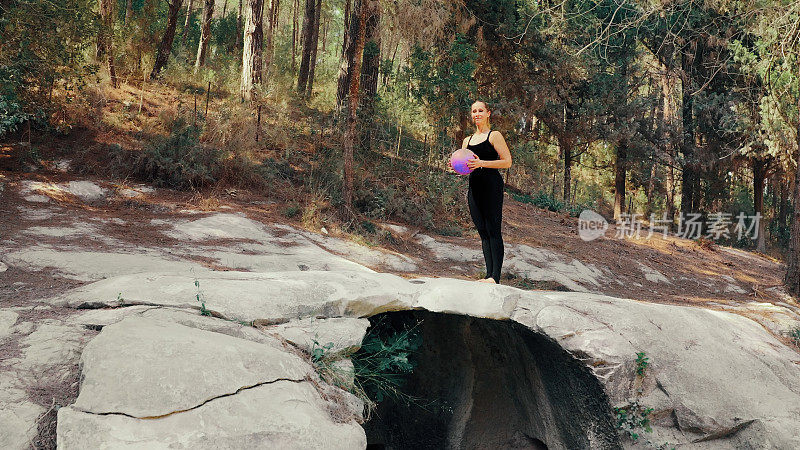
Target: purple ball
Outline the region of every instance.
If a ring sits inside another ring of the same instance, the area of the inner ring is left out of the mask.
[[[454,171],[462,175],[467,175],[474,171],[467,166],[467,161],[476,157],[475,153],[468,149],[461,149],[454,151],[450,158],[450,164]]]

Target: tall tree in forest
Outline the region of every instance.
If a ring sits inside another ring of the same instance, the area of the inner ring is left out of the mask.
[[[265,41],[266,39],[264,62],[264,68],[265,74],[270,68],[274,55],[274,49],[275,35],[278,23],[280,7],[280,0],[271,0],[269,11],[267,31]]]
[[[618,78],[621,89],[619,93],[621,98],[619,102],[620,108],[612,114],[611,126],[617,129],[615,135],[619,136],[616,143],[617,148],[615,166],[615,177],[614,220],[618,222],[626,211],[625,202],[627,183],[627,172],[629,164],[629,149],[631,137],[625,128],[632,117],[626,114],[628,99],[634,96],[629,79],[630,65],[632,61],[634,41],[632,37],[626,41],[620,42],[610,54],[617,66]]]
[[[664,216],[667,223],[673,223],[675,215],[675,169],[674,134],[675,112],[673,97],[673,80],[667,68],[659,62],[660,99],[661,103],[657,116],[657,126],[658,146],[660,153],[659,157],[664,163],[666,167],[666,183],[665,187],[666,201]]]
[[[315,11],[316,9],[317,0],[306,0],[304,17],[302,31],[302,53],[300,67],[298,77],[297,92],[305,96],[309,75],[309,70],[312,51],[316,51],[317,43],[314,39],[315,35],[318,37],[318,24],[316,20],[317,15]]]
[[[189,28],[194,0],[189,0],[187,6],[185,18],[184,25],[182,33],[182,47],[186,48],[188,40],[188,36]]]
[[[237,34],[235,43],[234,47],[235,51],[241,50],[243,46],[243,18],[242,13],[243,1],[239,0],[238,7],[237,22],[237,26],[236,30]]]
[[[617,145],[615,167],[615,192],[613,212],[615,221],[619,221],[625,212],[626,175],[627,167],[627,156],[628,144],[627,140],[623,139]]]
[[[366,108],[366,114],[370,116],[377,93],[378,79],[379,75],[381,39],[380,27],[381,15],[381,6],[379,0],[367,0],[367,6],[365,27],[365,44],[361,77],[362,91],[364,95],[362,103]]]
[[[789,188],[794,211],[790,221],[789,247],[786,256],[786,271],[784,282],[789,292],[800,296],[800,3],[771,2],[766,5],[734,2],[734,6],[743,9],[736,11],[738,17],[749,18],[747,25],[750,33],[743,38],[732,40],[730,47],[735,59],[752,79],[756,79],[762,95],[757,104],[757,121],[748,123],[743,127],[755,129],[750,141],[744,148],[753,151],[758,157],[774,159],[785,175],[793,174],[794,182]],[[762,167],[754,166],[754,178],[761,178]],[[754,203],[761,202],[759,198],[754,198]],[[739,114],[738,117],[747,117],[747,114]]]
[[[291,70],[294,71],[296,67],[297,48],[299,41],[299,23],[298,18],[300,6],[300,0],[294,0],[293,4],[292,21],[292,37],[291,60]]]
[[[112,85],[115,89],[118,85],[115,66],[113,42],[113,28],[116,2],[112,0],[100,0],[99,8],[100,8],[101,25],[99,30],[96,51],[96,58],[100,61],[105,57]]]
[[[127,25],[131,19],[133,14],[132,0],[126,0],[126,6],[124,18],[124,24]]]
[[[344,32],[344,37],[342,41],[342,45],[340,58],[344,58],[346,53],[348,39],[347,35],[350,29],[351,12],[351,8],[353,0],[345,0],[345,7],[343,16],[344,20],[344,24],[343,28]]]
[[[356,57],[357,38],[360,33],[360,15],[362,11],[362,3],[366,0],[352,0],[350,17],[345,20],[348,22],[349,27],[345,29],[344,38],[345,53],[340,66],[337,83],[337,111],[343,111],[347,105],[349,88],[357,59],[359,59],[359,66],[361,54],[358,54],[359,58]]]
[[[365,43],[365,25],[366,13],[365,2],[356,0],[358,7],[353,9],[357,12],[358,32],[354,38],[354,51],[356,56],[352,68],[352,72],[350,77],[348,111],[344,140],[343,171],[344,183],[343,190],[344,212],[346,217],[351,218],[355,216],[353,208],[353,187],[354,169],[353,164],[356,133],[357,112],[359,104],[360,76],[362,63],[362,56]]]
[[[151,80],[157,77],[162,68],[166,66],[172,47],[175,35],[178,16],[182,5],[182,0],[172,0],[169,4],[169,12],[167,26],[158,48],[158,50],[153,68],[150,75]]]
[[[800,5],[795,3],[790,7],[794,9],[787,15],[794,23],[793,29],[781,46],[790,52],[786,57],[792,61],[788,64],[789,68],[794,67],[794,90],[796,94],[795,105],[795,137],[794,148],[792,152],[794,171],[794,179],[792,200],[794,211],[791,219],[790,242],[787,258],[787,271],[784,281],[789,291],[795,295],[800,296]]]
[[[204,65],[207,54],[209,41],[210,41],[211,26],[211,22],[214,10],[214,0],[205,0],[204,5],[201,29],[201,34],[198,47],[197,56],[194,68],[195,74]]]
[[[320,25],[320,20],[322,5],[322,0],[316,0],[314,24],[312,40],[312,46],[309,59],[309,64],[306,90],[305,93],[305,98],[308,99],[311,97],[316,68],[318,48],[319,47]]]
[[[248,0],[246,19],[244,31],[243,63],[240,87],[241,97],[248,101],[252,100],[254,85],[261,83],[262,74],[263,13],[263,0]]]
[[[764,214],[764,196],[765,182],[768,176],[770,160],[757,157],[750,160],[753,173],[753,197],[754,213],[763,216]],[[765,225],[764,220],[760,220],[758,226],[758,233],[756,247],[756,251],[765,252],[766,248],[765,244]]]

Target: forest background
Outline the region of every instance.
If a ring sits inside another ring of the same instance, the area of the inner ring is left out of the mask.
[[[761,214],[758,240],[732,233],[720,242],[776,255],[786,260],[788,290],[800,295],[800,2],[781,0],[742,1],[728,0],[501,0],[497,1],[369,0],[0,0],[0,163],[4,169],[40,166],[47,152],[69,153],[81,163],[76,170],[123,178],[134,177],[177,189],[250,189],[290,202],[284,213],[311,221],[334,218],[348,228],[374,232],[374,221],[392,218],[447,234],[459,234],[466,214],[464,180],[446,171],[447,157],[472,130],[468,108],[476,98],[491,105],[493,126],[507,137],[516,164],[505,175],[508,190],[516,200],[576,215],[588,207],[618,221],[635,214],[677,225],[692,214],[711,217]],[[128,93],[139,101],[121,100],[119,114],[103,114],[104,108]]]

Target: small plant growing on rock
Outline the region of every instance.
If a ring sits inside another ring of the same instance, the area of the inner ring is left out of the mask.
[[[211,316],[211,312],[207,309],[205,304],[204,297],[200,288],[199,280],[195,279],[194,284],[197,290],[195,295],[196,299],[200,304],[200,312],[202,316]]]
[[[636,367],[636,373],[638,376],[644,378],[646,370],[649,364],[649,359],[644,352],[637,352]]]
[[[635,363],[636,384],[637,388],[635,391],[636,397],[623,406],[614,408],[616,419],[616,426],[619,431],[626,434],[633,442],[637,442],[643,433],[652,433],[651,421],[650,416],[655,409],[641,405],[639,401],[642,394],[642,383],[647,372],[647,369],[651,363],[645,352],[637,352]],[[657,445],[648,439],[645,443],[647,447],[651,448],[662,449],[673,448],[667,443]]]
[[[321,345],[316,339],[314,339],[311,351],[311,359],[314,364],[320,364],[325,360],[328,353],[334,346],[334,342],[329,342],[325,345]]]
[[[617,429],[627,432],[629,437],[636,443],[640,435],[641,430],[650,433],[652,430],[650,423],[649,415],[653,412],[653,408],[647,408],[640,405],[637,399],[624,407],[614,408],[617,420]]]
[[[794,345],[800,347],[800,327],[798,327],[789,332],[789,337]]]

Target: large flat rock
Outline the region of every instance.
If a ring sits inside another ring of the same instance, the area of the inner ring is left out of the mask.
[[[208,403],[199,408],[158,419],[144,420],[118,415],[98,415],[81,412],[72,407],[62,408],[58,415],[58,448],[65,450],[94,448],[179,449],[303,449],[339,449],[346,450],[366,448],[366,437],[362,428],[355,422],[338,423],[332,420],[329,411],[331,405],[324,401],[310,383],[294,383],[287,380],[243,390],[235,395],[219,398]]]
[[[0,449],[28,449],[37,432],[37,418],[45,412],[45,408],[30,401],[29,397],[21,385],[18,374],[12,372],[0,373]]]
[[[216,397],[235,394],[238,390],[283,379],[299,382],[309,375],[310,367],[296,356],[264,344],[185,326],[172,322],[155,320],[133,316],[104,328],[102,332],[86,346],[81,359],[84,378],[79,396],[74,405],[77,409],[101,414],[118,413],[139,418],[161,416],[194,408]]]
[[[55,305],[74,307],[114,307],[124,305],[157,305],[199,310],[200,304],[196,298],[199,293],[207,309],[228,319],[249,322],[256,320],[286,320],[315,316],[334,317],[338,316],[365,317],[387,311],[421,308],[436,312],[450,312],[490,318],[507,319],[522,291],[508,287],[451,279],[428,279],[408,280],[389,274],[361,272],[296,271],[267,273],[233,272],[215,272],[192,277],[180,275],[142,274],[126,275],[93,283],[70,291],[51,300]]]
[[[681,444],[706,438],[709,442],[693,444],[699,448],[736,448],[757,442],[758,430],[770,430],[763,445],[775,448],[800,448],[800,355],[783,344],[757,323],[740,315],[697,308],[654,304],[593,294],[519,290],[514,288],[450,279],[406,280],[392,275],[360,272],[341,273],[300,271],[275,273],[226,273],[198,279],[208,308],[236,320],[282,320],[310,318],[367,317],[384,312],[415,309],[517,322],[532,332],[547,336],[588,367],[601,382],[613,406],[620,406],[637,397],[641,405],[654,408],[655,431],[654,438]],[[134,302],[196,308],[194,281],[188,277],[153,275],[131,275],[94,283],[69,292],[55,302],[75,307],[96,302],[112,305],[118,291]],[[643,380],[636,381],[636,352],[645,352],[651,363]],[[308,329],[294,339],[308,339]],[[288,332],[294,325],[281,326]]]
[[[341,318],[318,319],[312,318],[296,319],[284,324],[275,325],[267,328],[267,332],[276,334],[307,352],[312,353],[315,348],[324,348],[328,345],[327,351],[335,353],[359,348],[370,324],[367,319]]]
[[[72,406],[58,410],[58,447],[64,449],[81,448],[329,448],[363,448],[366,444],[365,431],[354,421],[355,413],[343,405],[324,400],[315,387],[313,370],[308,362],[276,345],[272,345],[179,324],[171,320],[188,313],[175,310],[174,315],[148,319],[137,312],[107,327],[86,346],[82,356],[83,380],[78,398]],[[207,321],[215,324],[219,319],[196,317],[195,325]],[[263,334],[265,340],[276,340]]]
[[[379,267],[400,271],[416,271],[417,265],[411,258],[386,251],[375,249],[333,237],[320,235],[285,225],[266,225],[238,214],[218,213],[203,218],[175,222],[165,233],[173,238],[200,244],[209,240],[231,240],[227,246],[205,252],[206,256],[217,259],[221,265],[237,270],[266,271],[322,270],[333,271],[372,271],[363,266]]]
[[[33,247],[26,249],[11,252],[3,256],[3,260],[11,266],[18,266],[34,270],[46,268],[52,268],[67,278],[83,281],[93,281],[125,274],[158,271],[170,273],[200,274],[210,272],[206,268],[199,264],[179,259],[154,251],[142,253],[121,253],[89,251],[78,249],[70,250],[40,247]]]

